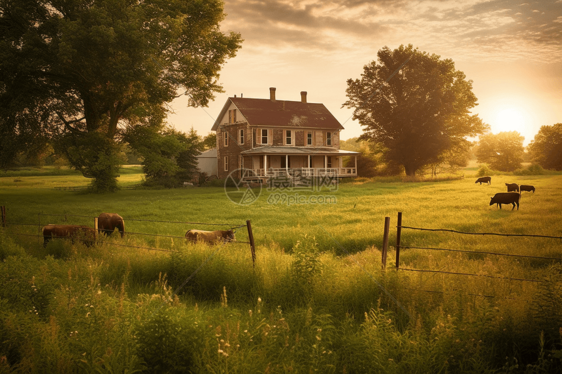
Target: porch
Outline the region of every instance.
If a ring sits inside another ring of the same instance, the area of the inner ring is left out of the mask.
[[[264,146],[245,151],[241,153],[241,168],[252,170],[254,176],[265,179],[281,177],[318,177],[322,176],[353,177],[357,176],[357,152],[343,150],[327,147],[298,147]]]

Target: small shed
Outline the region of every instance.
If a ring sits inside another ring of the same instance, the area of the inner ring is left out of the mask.
[[[216,147],[203,152],[198,156],[197,155],[198,161],[198,168],[200,172],[204,172],[209,176],[217,176],[218,174],[217,151]]]

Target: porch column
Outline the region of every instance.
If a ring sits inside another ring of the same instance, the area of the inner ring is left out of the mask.
[[[289,167],[288,165],[289,163],[289,158],[288,160],[289,156],[287,154],[286,157],[286,171],[288,175],[288,171]]]
[[[355,155],[355,173],[357,176],[357,155]]]
[[[262,156],[264,157],[264,176],[267,175],[267,155]]]
[[[325,160],[324,165],[324,169],[328,168],[327,167],[327,155],[325,155],[324,162]]]
[[[340,169],[343,168],[343,156],[339,156],[339,167]]]

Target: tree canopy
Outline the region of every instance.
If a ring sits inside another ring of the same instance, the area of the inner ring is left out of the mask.
[[[549,169],[562,170],[562,123],[558,123],[551,126],[541,126],[540,130],[535,136],[534,140],[530,142],[528,148],[534,161],[538,162],[543,167]]]
[[[415,175],[416,171],[426,165],[437,163],[446,151],[457,148],[463,148],[468,142],[467,137],[484,133],[488,128],[477,115],[472,115],[469,110],[477,105],[477,99],[472,90],[472,81],[468,80],[463,72],[456,70],[453,61],[436,55],[420,51],[411,45],[401,46],[394,50],[384,47],[377,54],[378,60],[365,65],[360,79],[349,79],[347,91],[348,100],[344,103],[345,107],[354,108],[353,118],[365,128],[361,138],[382,144],[387,150],[385,156],[387,160],[404,166],[407,175]]]
[[[0,161],[6,165],[17,151],[45,136],[60,139],[71,165],[102,182],[100,189],[115,188],[113,153],[125,127],[143,126],[162,122],[168,110],[167,104],[180,94],[188,94],[190,106],[206,106],[222,88],[217,81],[220,70],[228,58],[233,58],[241,43],[241,36],[235,33],[222,34],[218,25],[224,18],[222,1],[147,0],[141,1],[117,0],[0,0],[0,132],[3,146],[9,146]],[[100,167],[109,162],[113,167]]]
[[[479,163],[488,163],[493,169],[503,171],[513,171],[521,167],[524,153],[524,147],[523,145],[524,137],[514,130],[510,132],[501,132],[497,134],[487,134],[480,137],[475,153]]]

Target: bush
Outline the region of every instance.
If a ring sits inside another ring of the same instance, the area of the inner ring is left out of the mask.
[[[0,230],[0,261],[4,261],[6,259],[10,256],[15,256],[20,257],[25,255],[24,249],[15,243],[10,237],[6,236],[4,230]]]
[[[544,169],[539,165],[537,164],[533,164],[526,168],[519,169],[513,172],[516,175],[521,175],[519,176],[528,175],[541,175],[545,174],[545,173]]]

